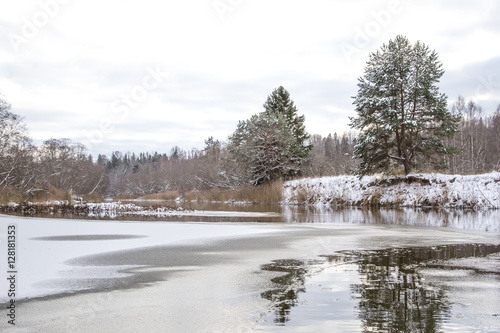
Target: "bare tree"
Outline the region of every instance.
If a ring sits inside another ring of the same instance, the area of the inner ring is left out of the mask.
[[[11,105],[4,100],[0,98],[0,188],[4,190],[10,187],[18,190],[25,194],[33,194],[38,190],[38,186],[33,167],[33,153],[34,147],[30,138],[25,124],[20,116],[11,112]]]

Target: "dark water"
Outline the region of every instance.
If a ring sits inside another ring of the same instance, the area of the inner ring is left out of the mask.
[[[325,256],[323,261],[279,260],[263,266],[261,270],[282,273],[273,280],[274,288],[260,295],[274,304],[273,313],[264,320],[258,331],[315,332],[435,332],[446,331],[469,332],[498,332],[500,328],[500,245],[476,244],[453,245],[380,250],[374,251],[341,251],[334,255]]]

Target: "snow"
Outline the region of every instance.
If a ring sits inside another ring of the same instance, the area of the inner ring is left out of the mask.
[[[425,174],[411,174],[407,176],[382,177],[381,175],[367,176],[360,179],[356,176],[344,176],[313,178],[308,178],[286,182],[284,186],[283,204],[352,205],[378,205],[385,206],[418,207],[432,206],[443,207],[500,208],[500,173],[493,172],[488,174],[476,175],[447,175],[435,173]]]
[[[81,278],[116,278],[124,275],[121,270],[140,267],[119,266],[105,267],[77,267],[66,264],[68,260],[84,256],[145,247],[175,244],[201,244],[223,238],[275,232],[280,229],[273,226],[247,225],[156,222],[117,222],[82,220],[28,218],[0,215],[0,244],[7,244],[7,225],[14,225],[16,229],[17,258],[16,267],[18,278],[18,282],[16,299],[30,298],[54,294],[68,291],[56,281],[73,276]],[[0,283],[0,290],[7,290],[7,279],[2,279]],[[7,293],[0,296],[0,303],[7,301]],[[2,261],[7,263],[6,250]]]
[[[87,209],[90,217],[97,216],[103,217],[107,216],[113,218],[119,215],[150,216],[154,217],[189,216],[223,217],[268,217],[279,216],[278,214],[269,212],[258,213],[254,212],[219,211],[193,210],[185,210],[180,207],[176,209],[165,207],[159,207],[155,208],[140,206],[132,204],[123,204],[119,202],[114,202],[110,203],[91,203],[75,205],[75,208],[80,209]]]

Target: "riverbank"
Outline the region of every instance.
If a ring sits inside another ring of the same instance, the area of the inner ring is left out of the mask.
[[[344,176],[302,179],[285,182],[282,203],[287,204],[340,205],[359,206],[410,207],[480,208],[500,208],[500,173],[493,172],[488,174],[464,176],[460,175],[428,174],[415,174],[404,176],[383,177],[379,175],[371,176],[366,176],[361,179],[356,176]]]
[[[0,205],[0,212],[30,215],[45,213],[67,213],[91,217],[100,216],[116,217],[122,215],[163,217],[192,215],[197,213],[177,207],[182,203],[194,202],[299,205],[318,205],[376,207],[425,207],[489,209],[500,209],[500,173],[493,172],[488,174],[478,175],[448,175],[432,173],[385,177],[380,175],[366,176],[361,179],[356,176],[341,176],[314,178],[307,178],[258,186],[243,187],[233,191],[217,189],[203,192],[192,192],[172,200],[145,200],[141,198],[125,200],[132,203],[111,202],[101,203],[79,203],[67,200],[57,201],[12,203]],[[133,201],[143,202],[137,206]],[[159,193],[156,197],[162,197]]]

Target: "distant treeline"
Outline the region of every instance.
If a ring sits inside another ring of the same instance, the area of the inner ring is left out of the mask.
[[[121,195],[142,196],[154,193],[173,191],[178,191],[182,194],[191,191],[205,191],[213,188],[232,189],[248,184],[244,166],[235,166],[225,143],[210,138],[205,141],[205,148],[201,150],[195,149],[185,151],[178,147],[173,147],[169,153],[139,153],[141,154],[115,152],[109,157],[100,154],[97,158],[97,165],[105,170],[107,176],[104,193],[112,195]],[[310,136],[314,147],[310,154],[310,158],[303,168],[301,176],[319,176],[334,175],[350,173],[356,163],[350,156],[355,143],[355,137],[351,134],[345,134],[341,136],[336,134],[325,137],[318,135]]]
[[[461,149],[461,153],[449,159],[448,165],[449,165],[448,173],[455,174],[478,174],[498,170],[500,170],[500,104],[495,113],[485,116],[480,105],[472,101],[466,102],[462,96],[459,96],[458,101],[450,107],[452,112],[463,115],[458,132],[449,143],[450,144]]]
[[[96,200],[106,196],[130,196],[137,197],[159,192],[178,191],[181,195],[191,191],[203,191],[213,189],[234,189],[252,183],[248,171],[249,167],[242,161],[235,159],[229,148],[231,143],[208,138],[203,149],[193,149],[188,151],[175,147],[164,153],[153,152],[131,153],[113,152],[110,156],[100,155],[94,157],[87,154],[83,145],[68,139],[49,139],[38,147],[33,144],[21,117],[11,112],[9,104],[0,99],[0,202],[32,200],[69,199],[73,195]],[[452,107],[452,111],[463,114],[459,132],[452,140],[451,144],[462,149],[462,153],[449,158],[449,173],[474,174],[489,172],[500,168],[500,106],[493,114],[483,115],[481,108],[473,102],[466,103],[462,97]],[[307,144],[312,145],[307,158],[302,162],[300,170],[285,178],[331,176],[352,173],[358,164],[352,157],[357,135],[352,132],[339,135],[335,134],[325,137],[318,135],[309,136]]]

